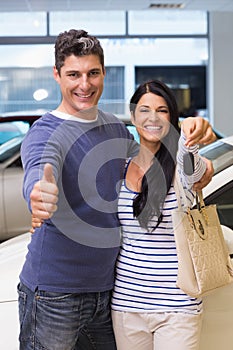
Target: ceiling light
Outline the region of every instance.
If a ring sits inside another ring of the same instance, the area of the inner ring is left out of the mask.
[[[153,3],[149,5],[149,8],[154,9],[179,9],[184,7],[186,5],[183,3]]]
[[[40,89],[36,90],[33,94],[34,99],[37,101],[41,101],[47,98],[48,96],[48,91],[45,89]]]

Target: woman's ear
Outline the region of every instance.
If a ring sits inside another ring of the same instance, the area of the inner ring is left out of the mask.
[[[136,125],[135,124],[134,112],[132,110],[130,113],[131,121],[132,125]]]

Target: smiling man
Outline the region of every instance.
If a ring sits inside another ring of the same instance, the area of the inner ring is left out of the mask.
[[[114,280],[114,267],[119,248],[120,239],[117,212],[117,186],[122,177],[124,169],[124,159],[137,148],[124,124],[111,114],[98,110],[98,102],[103,91],[105,72],[103,51],[99,41],[82,30],[71,30],[58,35],[55,46],[55,56],[54,77],[60,87],[62,99],[57,109],[45,114],[33,126],[23,142],[21,153],[25,172],[24,185],[24,195],[33,214],[44,221],[42,226],[36,229],[28,248],[28,254],[20,276],[19,295],[19,312],[21,328],[20,337],[20,349],[48,349],[52,350],[85,349],[116,350],[110,315],[110,298]]]
[[[103,90],[105,72],[105,68],[101,63],[98,55],[92,54],[85,56],[78,57],[72,54],[66,58],[63,66],[59,68],[59,64],[54,67],[54,76],[60,87],[63,98],[61,103],[57,110],[70,115],[75,115],[81,118],[91,117],[96,118],[96,109]],[[85,116],[79,111],[89,110],[87,109],[92,109],[92,113],[85,114]]]

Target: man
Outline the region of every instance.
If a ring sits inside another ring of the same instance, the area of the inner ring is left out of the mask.
[[[20,346],[20,350],[70,350],[77,349],[116,350],[110,314],[110,301],[114,278],[114,267],[120,244],[119,225],[117,214],[117,197],[120,181],[123,177],[125,158],[137,152],[137,147],[125,126],[114,115],[98,110],[98,102],[103,90],[105,72],[103,50],[98,40],[83,30],[71,30],[58,35],[55,46],[55,57],[54,78],[60,86],[62,97],[61,103],[56,110],[46,114],[35,123],[27,134],[22,146],[22,158],[25,171],[24,186],[24,195],[34,216],[42,220],[44,224],[36,229],[28,248],[28,253],[21,273],[19,286]],[[214,137],[208,122],[200,118],[200,127],[206,135],[207,142]],[[197,187],[209,182],[212,175],[212,169],[210,164],[207,175]]]

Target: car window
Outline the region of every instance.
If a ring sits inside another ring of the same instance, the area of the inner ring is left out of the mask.
[[[0,163],[2,163],[20,151],[21,144],[24,137],[24,135],[13,138],[1,145],[0,146]]]
[[[140,143],[139,136],[138,134],[135,126],[130,124],[126,124],[127,128],[132,135],[133,135],[135,140],[139,143]]]
[[[222,187],[205,199],[205,204],[207,205],[212,204],[216,204],[220,222],[221,224],[229,227],[233,230],[233,181],[230,181],[229,183]]]
[[[21,135],[25,135],[29,129],[30,126],[28,122],[20,121],[14,121],[12,122],[6,122],[0,123],[0,145],[1,145],[10,140],[16,137]]]
[[[228,166],[233,165],[233,146],[227,143],[223,142],[219,140],[205,147],[200,150],[200,154],[205,157],[212,161],[214,169],[215,174],[218,173],[224,169],[226,169]]]

